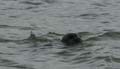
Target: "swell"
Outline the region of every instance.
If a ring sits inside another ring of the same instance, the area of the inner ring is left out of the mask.
[[[7,29],[14,29],[27,30],[39,30],[41,28],[37,27],[26,27],[20,26],[16,26],[4,25],[0,25],[0,28]]]

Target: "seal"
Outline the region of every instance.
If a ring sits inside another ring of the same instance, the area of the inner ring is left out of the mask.
[[[73,33],[68,33],[64,35],[61,40],[65,45],[75,45],[81,43],[82,43],[82,39],[77,35],[79,34]]]

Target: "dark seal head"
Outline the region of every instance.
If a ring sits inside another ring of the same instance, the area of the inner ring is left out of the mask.
[[[61,41],[65,44],[68,45],[73,45],[77,44],[82,43],[82,41],[80,37],[75,33],[69,33],[65,35],[64,35]]]

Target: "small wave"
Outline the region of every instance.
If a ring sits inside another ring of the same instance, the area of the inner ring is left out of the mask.
[[[17,8],[8,7],[6,8],[0,9],[3,10],[15,10]]]
[[[21,16],[17,15],[13,15],[8,17],[12,18],[19,18]]]
[[[33,7],[34,6],[31,6],[24,9],[28,10],[38,8],[37,6]]]
[[[78,17],[76,18],[80,17],[84,19],[95,19],[99,17],[99,14],[91,13],[84,13],[86,14],[82,14],[74,17]]]
[[[43,3],[42,2],[38,2],[28,1],[21,1],[23,2],[19,2],[23,4],[34,5],[42,5]]]
[[[115,40],[119,39],[118,40],[120,39],[120,32],[105,32],[107,33],[103,33],[105,34],[98,36],[104,38],[109,38]]]
[[[113,56],[111,57],[113,58],[111,58],[113,62],[120,63],[120,58],[117,57],[117,58]]]
[[[31,67],[32,66],[22,65],[20,64],[11,60],[5,59],[0,59],[0,66],[10,67],[22,69],[35,69]]]
[[[77,18],[88,19],[96,19],[100,17],[110,16],[110,13],[104,12],[106,13],[85,13],[78,15],[74,15],[73,17]]]
[[[57,41],[61,40],[56,36],[61,36],[61,34],[59,34],[52,32],[50,32],[44,35],[38,36],[37,36],[33,33],[29,34],[31,35],[29,36],[24,39],[18,40],[20,39],[17,40],[16,38],[15,40],[13,39],[0,38],[0,42],[4,43],[9,42],[11,42],[19,44],[29,43],[34,42],[32,43],[36,42],[45,43],[56,41]],[[50,44],[45,44],[45,46],[52,45]],[[10,26],[3,25],[4,28],[4,26],[8,27]]]
[[[2,0],[5,1],[18,1],[16,0]]]
[[[101,21],[101,23],[106,24],[111,23],[108,21]]]
[[[0,25],[0,28],[5,28],[14,29],[27,30],[37,30],[41,28],[35,27],[28,27],[16,26],[4,25]],[[14,17],[14,16],[13,15],[13,17]]]
[[[104,60],[108,62],[111,62],[110,56],[98,56],[93,59],[96,59],[97,61],[101,60]]]
[[[120,32],[105,32],[105,33],[91,37],[85,40],[88,41],[95,41],[108,40],[108,39],[111,40],[120,40]]]
[[[102,3],[92,3],[91,5],[97,6],[100,7],[106,7],[106,5]]]
[[[44,2],[49,3],[53,3],[57,1],[53,0],[41,0]]]

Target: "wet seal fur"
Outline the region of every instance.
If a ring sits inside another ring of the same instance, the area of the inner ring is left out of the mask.
[[[77,35],[79,34],[73,33],[68,33],[64,35],[61,40],[65,45],[75,45],[81,43],[82,43],[82,38],[81,40],[80,36]]]
[[[82,38],[81,40],[80,35],[79,37],[77,33],[68,33],[66,34],[62,37],[61,42],[65,44],[66,45],[76,45],[81,43],[82,45]],[[44,39],[38,39],[35,34],[31,31],[31,33],[29,37],[28,38],[29,40],[38,41],[44,41]]]

